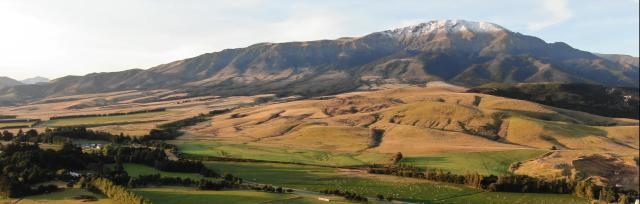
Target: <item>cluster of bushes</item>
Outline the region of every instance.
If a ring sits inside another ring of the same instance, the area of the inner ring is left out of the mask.
[[[33,122],[37,122],[42,120],[38,119],[18,119],[12,118],[14,119],[0,119],[0,123],[16,123]]]
[[[205,180],[206,179],[200,180],[200,181],[198,185],[198,189],[203,190],[221,190],[229,188],[237,188],[242,184],[243,180],[230,174],[226,174],[221,181],[217,181]]]
[[[171,122],[160,125],[158,127],[162,129],[178,129],[184,127],[192,126],[198,123],[203,122],[208,120],[208,116],[204,114],[200,114],[200,115],[184,119]]]
[[[267,192],[272,193],[280,193],[293,192],[293,190],[292,189],[288,189],[286,190],[281,187],[274,187],[270,185],[250,185],[249,187],[251,190]]]
[[[0,115],[0,119],[14,119],[18,117],[15,115]]]
[[[229,109],[223,109],[213,110],[209,112],[208,113],[209,116],[212,116],[219,115],[231,112],[234,109],[227,108]]]
[[[150,140],[171,140],[176,138],[184,134],[177,130],[179,129],[177,128],[162,128],[160,129],[152,129],[149,134],[141,138],[145,141]]]
[[[324,190],[320,192],[328,195],[335,195],[343,197],[347,199],[347,200],[361,202],[368,202],[368,198],[366,198],[366,197],[353,192],[336,190]]]
[[[59,190],[56,185],[40,185],[36,188],[32,188],[28,185],[24,185],[11,181],[7,177],[3,176],[0,179],[0,198],[14,198],[41,194],[54,192]]]
[[[174,186],[196,186],[200,182],[197,180],[193,180],[189,178],[173,177],[163,177],[159,174],[154,174],[152,175],[139,175],[138,177],[132,178],[128,181],[127,186],[131,188],[136,188],[136,187],[152,185],[159,186],[167,185]]]
[[[151,204],[151,202],[145,199],[141,196],[129,191],[124,187],[116,184],[110,180],[106,178],[97,177],[90,180],[88,188],[95,189],[108,197],[120,203],[128,203],[147,204]]]
[[[20,141],[27,141],[29,137],[30,138],[36,137],[39,135],[37,131],[34,129],[32,129],[26,132],[22,131],[22,129],[20,129],[17,133],[16,135],[15,135],[7,130],[4,130],[0,136],[1,139],[5,141],[13,141],[11,140]]]
[[[607,203],[611,203],[615,202],[620,203],[630,203],[633,199],[639,197],[637,192],[624,191],[619,188],[611,186],[600,186],[589,180],[584,181],[578,181],[574,189],[574,193],[576,196],[586,198],[592,200],[596,200],[603,201]]]
[[[126,115],[137,114],[155,112],[161,112],[166,111],[166,108],[159,108],[155,109],[152,109],[135,111],[120,113],[115,113],[95,114],[90,114],[76,115],[56,116],[50,117],[49,120],[64,119],[82,118],[93,117],[98,117],[115,116]]]

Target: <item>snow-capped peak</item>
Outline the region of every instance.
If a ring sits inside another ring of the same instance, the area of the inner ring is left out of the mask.
[[[461,20],[440,20],[436,21],[430,21],[428,22],[397,29],[382,32],[391,36],[415,36],[430,33],[448,32],[452,33],[459,32],[487,33],[493,33],[503,31],[507,30],[506,29],[498,25],[492,23],[481,21],[482,22],[477,22]]]

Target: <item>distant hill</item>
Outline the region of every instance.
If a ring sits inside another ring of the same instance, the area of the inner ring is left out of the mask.
[[[30,78],[22,80],[21,82],[24,84],[31,84],[46,83],[50,81],[48,78],[38,76],[36,77]]]
[[[0,89],[1,89],[5,87],[10,87],[18,85],[22,85],[22,83],[21,82],[14,79],[8,77],[0,76]]]
[[[639,90],[636,88],[610,87],[598,85],[584,84],[488,84],[467,90],[468,92],[481,93],[499,96],[530,101],[556,107],[586,112],[603,116],[639,119]]]
[[[635,57],[627,55],[609,54],[596,54],[596,55],[608,60],[622,65],[627,68],[638,67],[640,63],[639,57]]]
[[[272,43],[260,43],[245,48],[229,49],[160,65],[146,70],[134,69],[126,71],[62,77],[47,84],[18,86],[0,89],[0,104],[15,103],[44,97],[128,90],[170,89],[195,95],[250,95],[264,93],[275,93],[281,95],[299,95],[312,96],[338,93],[378,84],[397,83],[422,83],[439,80],[463,86],[476,86],[488,83],[549,82],[606,84],[604,85],[638,87],[639,77],[638,66],[623,60],[614,60],[576,49],[562,42],[548,43],[538,38],[514,32],[492,23],[457,20],[441,20],[428,22],[402,28],[373,33],[362,37],[302,42]]]

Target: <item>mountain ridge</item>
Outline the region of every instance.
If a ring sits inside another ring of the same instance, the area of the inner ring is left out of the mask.
[[[0,77],[0,89],[1,89],[5,87],[10,87],[18,85],[22,85],[23,83],[19,81],[9,77],[1,76]]]
[[[538,38],[517,33],[492,23],[457,20],[441,20],[428,22],[402,28],[372,33],[361,37],[299,42],[271,43],[261,43],[242,48],[228,49],[159,65],[145,70],[137,69],[105,73],[94,73],[83,76],[69,76],[56,79],[47,84],[19,86],[0,89],[0,103],[14,103],[43,97],[128,90],[170,89],[195,95],[246,95],[266,93],[274,93],[284,95],[304,95],[308,96],[333,94],[356,89],[374,84],[397,83],[422,83],[439,80],[459,85],[472,86],[496,82],[506,83],[537,82],[590,83],[609,85],[638,87],[638,67],[624,61],[608,59],[589,52],[575,49],[563,42],[548,43]]]

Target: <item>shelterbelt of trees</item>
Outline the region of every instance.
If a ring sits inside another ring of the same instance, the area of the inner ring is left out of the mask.
[[[156,109],[140,110],[136,111],[126,112],[113,113],[97,114],[93,114],[75,115],[55,116],[49,118],[49,120],[64,119],[80,118],[93,117],[117,116],[124,115],[139,114],[143,113],[160,112],[166,111],[166,108],[158,108]]]
[[[487,176],[474,173],[459,175],[436,169],[428,169],[424,170],[412,165],[398,164],[387,165],[373,164],[368,167],[368,173],[377,174],[382,174],[416,178],[448,183],[461,184],[492,192],[509,192],[532,193],[539,193],[574,194],[579,197],[583,197],[592,200],[600,200],[608,203],[615,202],[625,203],[630,198],[634,198],[638,196],[638,192],[632,191],[625,191],[614,186],[598,184],[590,179],[579,180],[566,178],[549,180],[531,177],[524,175],[502,175],[498,176],[492,175]]]
[[[208,119],[207,115],[223,113],[225,111],[212,111],[212,112],[161,125],[142,138],[137,138],[89,130],[83,127],[66,127],[46,129],[42,134],[33,129],[24,132],[20,130],[16,135],[8,131],[2,131],[2,139],[13,142],[5,145],[0,144],[0,197],[14,198],[55,191],[59,189],[55,186],[43,186],[33,187],[39,183],[54,180],[66,181],[70,187],[76,185],[93,191],[100,192],[121,203],[150,203],[149,201],[127,190],[125,186],[133,187],[143,185],[179,185],[192,186],[202,190],[220,190],[230,188],[240,188],[243,180],[230,174],[222,175],[205,167],[201,161],[183,160],[172,161],[168,159],[164,150],[174,148],[161,140],[174,138],[182,134],[178,131],[181,127],[190,126]],[[132,163],[148,165],[162,171],[173,172],[197,173],[206,178],[219,178],[217,179],[204,179],[197,181],[179,178],[163,177],[159,175],[145,175],[131,178],[124,169],[123,163]],[[98,151],[83,152],[81,148],[74,145],[70,142],[76,139],[105,140],[113,143]],[[243,188],[273,192],[278,192],[277,188],[261,186],[254,184],[246,184]],[[60,150],[46,150],[39,148],[39,143],[57,143],[63,145]],[[79,178],[70,175],[71,171],[78,172],[87,172]],[[109,164],[115,168],[110,168],[105,165]]]

